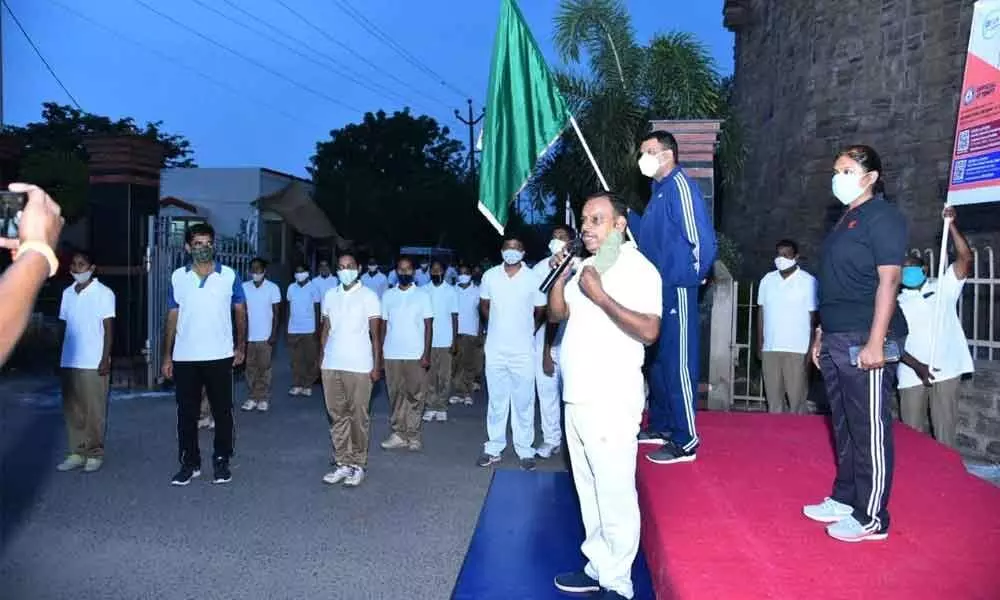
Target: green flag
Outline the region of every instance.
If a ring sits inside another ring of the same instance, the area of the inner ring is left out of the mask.
[[[512,202],[528,181],[538,160],[559,137],[567,125],[571,115],[551,76],[544,59],[514,0],[502,0],[500,20],[494,46],[483,136],[483,145],[480,174],[479,209],[499,232],[503,234]]]

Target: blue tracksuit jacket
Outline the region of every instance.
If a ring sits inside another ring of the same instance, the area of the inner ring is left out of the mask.
[[[698,287],[706,277],[717,255],[717,244],[714,230],[700,188],[677,166],[663,180],[652,183],[652,195],[645,211],[641,216],[631,211],[629,217],[629,226],[636,239],[639,249],[659,270],[664,287]]]

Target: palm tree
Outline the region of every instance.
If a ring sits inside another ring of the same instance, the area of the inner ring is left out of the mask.
[[[719,75],[705,46],[690,34],[677,32],[656,36],[645,46],[637,40],[628,12],[621,0],[562,0],[555,22],[554,40],[561,57],[569,67],[555,72],[556,79],[580,126],[610,187],[620,193],[630,205],[641,209],[648,197],[649,183],[639,174],[636,162],[640,138],[648,131],[650,119],[725,118],[720,150],[725,173],[731,177],[742,163],[742,152],[737,127],[727,108],[728,84]],[[533,191],[536,198],[556,197],[560,207],[568,195],[579,209],[579,203],[586,194],[599,188],[599,182],[573,131],[568,131],[556,151],[547,158],[533,182]]]

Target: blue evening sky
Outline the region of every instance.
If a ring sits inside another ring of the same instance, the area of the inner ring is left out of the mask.
[[[263,166],[303,176],[316,142],[328,138],[328,131],[359,120],[364,111],[384,109],[388,112],[408,105],[439,120],[464,142],[468,130],[452,116],[455,108],[466,111],[465,97],[472,95],[477,112],[485,96],[500,0],[6,0],[62,81],[84,110],[117,118],[130,115],[140,122],[162,120],[167,131],[185,135],[192,143],[199,166]],[[722,0],[631,0],[627,3],[640,41],[657,33],[678,30],[694,33],[708,47],[723,75],[732,71],[732,35],[722,27]],[[39,118],[42,101],[70,102],[3,10],[4,119],[7,124],[22,124]],[[520,0],[521,8],[550,64],[560,64],[551,40],[558,0]],[[343,7],[352,8],[446,82],[446,86],[398,54],[348,15]],[[217,13],[239,20],[272,39],[233,24]],[[264,67],[255,66],[211,42],[229,47]],[[142,7],[144,3],[182,24],[184,28]],[[306,22],[293,14],[282,3],[304,16]],[[85,21],[66,8],[90,18]]]

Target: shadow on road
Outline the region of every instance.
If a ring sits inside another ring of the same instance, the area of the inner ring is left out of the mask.
[[[0,457],[0,556],[2,556],[17,530],[26,520],[45,484],[54,472],[52,460],[60,440],[61,415],[59,411],[31,409],[19,407],[15,408],[9,406],[4,409],[3,418],[0,422],[0,439],[4,440],[2,457]]]

